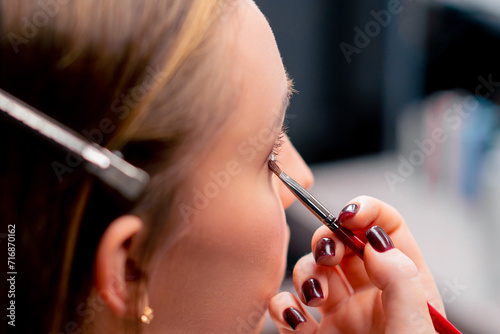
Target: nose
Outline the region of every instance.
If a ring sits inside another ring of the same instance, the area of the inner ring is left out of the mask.
[[[307,189],[312,186],[314,179],[312,172],[294,147],[289,138],[285,136],[278,159],[280,168],[291,177],[305,188]],[[278,183],[279,194],[283,205],[285,209],[289,207],[296,198],[280,180],[276,179]]]

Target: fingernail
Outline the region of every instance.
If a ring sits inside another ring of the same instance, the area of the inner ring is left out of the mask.
[[[324,297],[321,287],[319,283],[316,279],[312,278],[307,280],[303,283],[302,288],[303,296],[305,301],[308,306],[319,306],[322,302],[322,300]]]
[[[384,252],[389,250],[395,248],[395,247],[392,241],[385,231],[381,227],[377,226],[374,226],[367,230],[365,234],[369,242],[376,251],[380,252]]]
[[[291,328],[295,330],[299,325],[306,322],[307,321],[303,314],[298,310],[292,307],[289,307],[283,311],[283,317],[285,321],[289,324]]]
[[[332,259],[335,254],[335,244],[333,240],[329,238],[322,238],[315,246],[314,251],[314,255],[316,263],[316,264],[321,265],[330,265]]]
[[[338,220],[339,220],[341,224],[344,220],[354,216],[358,211],[359,210],[359,206],[357,204],[353,203],[351,204],[349,204],[342,209],[339,215]]]

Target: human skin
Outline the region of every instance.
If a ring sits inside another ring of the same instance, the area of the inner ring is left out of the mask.
[[[301,311],[307,320],[296,329],[303,333],[341,332],[350,333],[434,333],[426,305],[427,299],[440,311],[444,310],[431,275],[405,222],[396,210],[383,202],[367,197],[361,197],[353,200],[360,208],[358,213],[346,218],[342,223],[362,236],[370,226],[379,225],[388,231],[397,248],[380,254],[367,244],[363,262],[347,250],[336,236],[323,226],[317,230],[312,241],[312,249],[323,238],[329,238],[335,242],[335,255],[330,258],[327,265],[318,266],[310,253],[298,262],[294,271],[294,282],[298,295],[302,296],[302,283],[310,278],[316,278],[324,291],[324,298],[315,304],[324,316],[319,325],[302,306],[306,301],[287,293],[276,294],[284,274],[289,233],[283,212],[295,199],[268,168],[268,158],[280,134],[290,88],[274,37],[268,23],[252,0],[239,0],[222,24],[231,32],[223,44],[228,72],[232,72],[231,96],[237,96],[238,102],[228,120],[206,150],[181,192],[185,195],[178,207],[189,207],[193,210],[180,216],[177,229],[153,258],[154,268],[149,275],[147,294],[141,300],[139,310],[148,304],[154,309],[155,319],[145,328],[148,333],[254,333],[260,332],[267,307],[281,334],[292,330],[281,315],[291,306]],[[96,324],[95,328],[114,328],[119,319],[127,315],[127,295],[112,286],[113,278],[124,272],[123,264],[138,243],[134,241],[142,229],[142,222],[137,217],[125,216],[114,221],[103,237],[97,256],[96,291],[108,290],[108,302],[112,315],[101,313],[111,319],[103,324]],[[307,189],[313,182],[312,173],[285,136],[284,143],[278,150],[277,160],[280,167]],[[193,202],[200,193],[204,196],[203,204]],[[344,271],[346,281],[339,272],[339,267]]]
[[[381,226],[391,238],[396,248],[381,252],[376,251],[370,243],[366,244],[363,261],[343,245],[339,239],[326,227],[319,227],[312,238],[313,251],[320,240],[327,237],[335,242],[335,255],[330,257],[324,265],[317,265],[312,253],[301,258],[295,266],[293,277],[294,284],[300,299],[287,292],[276,295],[271,302],[270,315],[281,333],[289,333],[291,328],[283,319],[282,312],[290,306],[300,310],[306,320],[297,327],[296,331],[304,334],[319,333],[435,333],[427,307],[427,301],[444,315],[444,306],[432,276],[418,247],[404,219],[393,207],[377,199],[366,196],[360,196],[347,203],[358,205],[358,212],[342,219],[342,225],[352,230],[366,240],[363,236],[368,229],[374,226]],[[306,303],[302,295],[302,284],[308,279],[313,277],[318,280],[324,295],[323,299],[316,301],[315,305],[322,315],[320,324],[301,306]]]
[[[188,198],[184,204],[197,210],[180,221],[180,231],[173,245],[163,251],[149,285],[149,300],[157,315],[150,327],[151,333],[227,333],[251,333],[260,327],[269,301],[278,289],[284,275],[289,234],[284,212],[294,199],[268,170],[267,160],[281,131],[289,88],[286,73],[273,34],[266,19],[252,1],[240,1],[230,13],[232,17],[225,23],[237,32],[228,37],[227,56],[236,84],[227,89],[234,89],[238,102],[226,125],[214,141],[184,188]],[[284,137],[284,143],[279,150],[278,159],[297,180],[307,188],[312,182],[312,174],[288,139]],[[197,207],[188,196],[206,192],[209,205]],[[217,186],[212,175],[225,173],[231,177]]]

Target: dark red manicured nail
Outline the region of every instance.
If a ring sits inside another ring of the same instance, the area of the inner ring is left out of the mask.
[[[289,307],[283,311],[283,316],[284,320],[288,323],[293,330],[294,330],[301,324],[306,322],[307,321],[303,314],[298,310],[292,307]]]
[[[308,306],[319,306],[322,302],[322,300],[324,297],[321,287],[319,283],[316,279],[312,278],[307,280],[303,283],[302,288],[303,296],[305,301]]]
[[[385,231],[381,227],[377,226],[374,226],[366,231],[366,236],[369,242],[376,251],[380,252],[384,252],[391,249],[395,248],[395,247],[392,241]]]
[[[341,224],[345,219],[347,219],[352,217],[359,211],[359,207],[357,204],[353,203],[351,204],[349,204],[342,209],[339,215],[338,219]]]
[[[330,265],[330,262],[332,258],[335,254],[335,244],[333,240],[329,238],[322,238],[315,246],[314,250],[314,254],[315,260],[318,265]]]

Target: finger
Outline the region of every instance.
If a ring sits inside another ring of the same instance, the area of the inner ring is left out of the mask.
[[[302,306],[299,300],[295,296],[288,292],[281,292],[272,298],[269,305],[269,310],[270,318],[278,329],[280,334],[290,333],[294,331],[306,334],[310,334],[315,333],[318,327],[318,323]]]
[[[426,297],[417,266],[411,259],[398,249],[394,245],[388,235],[380,227],[376,226],[366,231],[369,242],[366,246],[364,256],[366,270],[371,280],[382,292],[382,303],[386,320],[386,333],[401,333],[405,332],[416,333],[435,333],[428,310]]]
[[[315,260],[316,264],[324,266],[331,267],[335,266],[339,264],[344,255],[345,248],[343,243],[334,235],[332,231],[325,226],[320,226],[315,232],[312,238],[311,243],[312,252]]]
[[[354,231],[359,231],[362,239],[367,240],[363,235],[368,228],[377,225],[384,229],[391,238],[398,248],[411,258],[416,265],[426,267],[425,262],[415,241],[406,223],[400,213],[393,207],[384,202],[372,197],[366,196],[359,196],[348,203],[339,215],[339,221],[341,225]]]
[[[325,313],[330,309],[334,309],[341,303],[347,300],[350,295],[354,292],[353,289],[342,270],[338,265],[343,258],[346,248],[336,235],[331,230],[325,226],[321,226],[315,232],[312,239],[312,248],[314,257],[316,264],[321,266],[330,267],[330,272],[326,271],[328,284],[327,286],[329,296],[323,307]],[[307,277],[307,273],[302,276]]]
[[[352,289],[345,279],[338,266],[333,267],[317,266],[312,254],[310,253],[299,260],[294,268],[293,277],[294,286],[301,301],[306,305],[313,307],[322,307],[322,312],[333,307],[346,300],[352,294]]]
[[[408,256],[414,262],[418,269],[422,283],[424,287],[428,301],[438,310],[444,314],[444,309],[439,292],[436,287],[431,273],[412,234],[403,218],[397,210],[383,201],[367,196],[360,196],[349,202],[339,215],[339,221],[342,225],[358,234],[363,241],[367,239],[361,235],[369,228],[376,225],[382,227],[389,235],[398,249]],[[355,290],[362,287],[366,284],[370,284],[364,270],[362,270],[363,264],[354,257],[348,257],[346,256],[341,265],[349,281]]]
[[[328,298],[328,278],[326,272],[327,268],[322,266],[317,266],[314,260],[312,253],[309,253],[297,261],[293,273],[293,282],[300,299],[305,305],[313,307],[321,306],[326,298]]]
[[[325,226],[321,226],[316,231],[312,239],[312,246],[313,254],[318,265],[329,266],[334,266],[340,263],[342,268],[351,268],[350,273],[348,278],[349,282],[343,281],[349,286],[349,290],[351,290],[351,280],[354,286],[364,285],[370,282],[365,270],[362,260],[352,251],[343,244],[340,240],[330,229]],[[335,244],[335,252],[334,256],[328,256],[325,249],[328,248],[324,239],[331,239]],[[343,279],[347,277],[342,274]],[[363,234],[362,239],[366,239]]]

